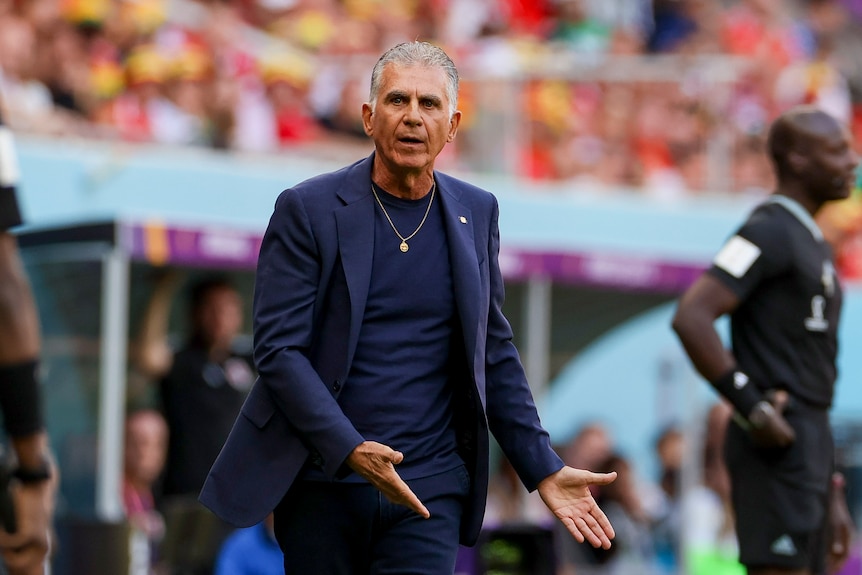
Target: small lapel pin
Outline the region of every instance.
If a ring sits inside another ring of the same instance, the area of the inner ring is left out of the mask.
[[[462,224],[466,224],[467,223],[467,219],[465,216],[461,216],[460,215],[459,220]]]

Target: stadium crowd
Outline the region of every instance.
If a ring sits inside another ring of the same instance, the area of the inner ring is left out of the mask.
[[[179,145],[194,145],[269,154],[286,148],[324,154],[352,146],[370,149],[359,122],[358,108],[367,97],[369,59],[397,42],[419,38],[437,42],[455,56],[464,75],[460,105],[465,114],[460,137],[442,159],[464,169],[496,171],[540,181],[572,181],[613,188],[628,187],[667,197],[706,190],[760,193],[772,184],[763,150],[764,127],[779,111],[799,102],[817,102],[862,132],[862,34],[862,9],[858,0],[647,0],[625,1],[567,0],[0,0],[0,93],[10,122],[17,131]]]

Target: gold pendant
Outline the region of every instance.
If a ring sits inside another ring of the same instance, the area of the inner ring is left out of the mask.
[[[409,249],[409,247],[406,241],[402,241],[400,245],[400,251],[404,253],[406,253]]]

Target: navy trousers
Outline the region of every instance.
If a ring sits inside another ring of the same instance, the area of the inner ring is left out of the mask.
[[[392,504],[375,488],[366,483],[337,483],[297,480],[274,511],[275,535],[284,554],[285,575],[451,575],[454,571],[459,545],[459,529],[464,503],[469,491],[470,481],[464,465],[450,471],[406,482],[428,509],[431,516],[425,519],[403,506]]]

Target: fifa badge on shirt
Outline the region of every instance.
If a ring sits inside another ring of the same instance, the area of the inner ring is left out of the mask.
[[[824,332],[829,328],[829,323],[824,315],[826,303],[826,299],[821,295],[815,295],[811,301],[811,316],[805,318],[804,323],[807,330],[817,332]]]
[[[835,287],[834,282],[835,274],[835,270],[831,261],[825,260],[823,263],[821,281],[823,285],[825,295],[829,297],[833,296]]]

